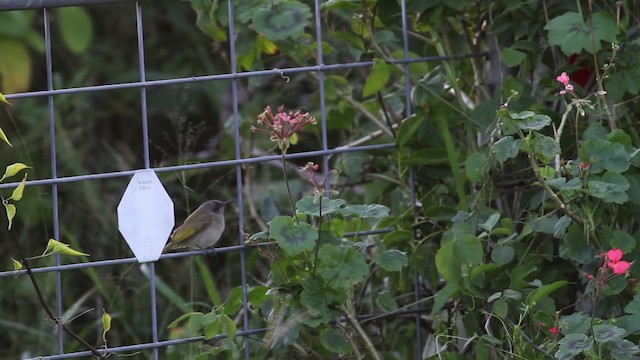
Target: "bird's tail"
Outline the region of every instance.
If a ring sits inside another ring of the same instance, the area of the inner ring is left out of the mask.
[[[170,241],[171,242],[167,243],[163,249],[162,253],[166,253],[174,250],[180,247],[176,245],[176,244]]]

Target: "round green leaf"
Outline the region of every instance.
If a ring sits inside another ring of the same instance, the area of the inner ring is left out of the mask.
[[[340,208],[345,202],[344,200],[340,199],[331,199],[324,197],[322,199],[322,210],[320,207],[320,200],[314,197],[311,196],[303,198],[296,203],[296,209],[297,213],[305,214],[313,216],[319,216],[321,210],[322,216],[337,212]]]
[[[515,254],[515,250],[510,246],[499,245],[494,248],[491,253],[491,258],[495,263],[500,265],[508,263],[513,260]]]
[[[263,8],[255,12],[253,16],[253,22],[256,31],[260,33],[270,40],[282,40],[289,37],[294,39],[304,34],[304,28],[310,24],[308,19],[312,16],[311,10],[307,5],[297,1],[281,1],[268,8]]]
[[[58,9],[57,9],[60,20],[57,23],[59,27],[63,42],[73,52],[77,54],[84,52],[89,46],[93,40],[94,29],[92,20],[86,9],[79,7],[63,7]]]
[[[398,250],[389,250],[379,254],[375,257],[375,261],[379,266],[388,271],[400,271],[403,267],[408,265],[408,259],[405,253]]]
[[[390,295],[388,291],[382,291],[376,298],[376,305],[386,312],[393,312],[397,310],[398,309],[398,305],[394,298]]]
[[[613,231],[613,236],[611,239],[611,244],[612,248],[617,248],[621,249],[625,253],[630,253],[635,249],[636,245],[636,241],[634,237],[633,237],[625,231],[616,230],[618,231]]]
[[[296,224],[293,218],[286,216],[278,216],[269,223],[270,235],[278,244],[283,249],[290,255],[296,255],[306,251],[312,250],[318,238],[318,233],[316,229],[307,223],[303,222]]]
[[[358,282],[362,281],[369,272],[369,268],[366,263],[363,256],[352,248],[341,248],[335,245],[329,244],[324,244],[319,251],[319,258],[320,262],[318,268],[318,273],[324,280],[328,281],[330,286],[335,289],[349,289]]]
[[[323,330],[320,334],[320,341],[323,347],[332,352],[336,353],[340,353],[344,354],[349,352],[351,348],[349,344],[346,339],[345,335],[332,328],[328,328]]]
[[[615,326],[610,324],[600,324],[593,326],[593,332],[594,338],[596,342],[603,343],[607,343],[611,341],[618,340],[622,339],[626,333],[624,329]]]
[[[465,170],[466,174],[470,181],[475,182],[479,182],[483,180],[485,172],[485,167],[487,160],[487,158],[484,152],[476,152],[468,156],[465,162]]]

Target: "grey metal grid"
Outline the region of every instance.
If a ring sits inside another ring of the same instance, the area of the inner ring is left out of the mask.
[[[51,178],[28,181],[27,186],[50,185],[52,194],[54,237],[59,238],[60,232],[59,225],[58,188],[59,184],[110,178],[133,176],[135,170],[57,177],[55,117],[55,97],[59,95],[137,88],[140,92],[144,168],[159,172],[167,172],[224,166],[235,166],[239,220],[239,245],[207,250],[189,251],[162,255],[161,259],[195,256],[210,253],[240,252],[241,266],[241,284],[243,288],[243,307],[247,305],[246,252],[251,249],[244,242],[244,223],[242,168],[244,164],[281,160],[281,155],[242,158],[240,150],[240,127],[238,103],[238,80],[244,78],[314,72],[318,74],[320,98],[322,149],[285,155],[287,159],[317,156],[322,156],[324,172],[328,170],[328,156],[334,154],[393,148],[396,144],[390,143],[364,146],[329,148],[327,140],[326,101],[324,96],[325,72],[340,69],[373,66],[372,61],[331,64],[324,64],[322,46],[317,46],[317,65],[243,72],[237,72],[233,0],[229,0],[229,29],[231,70],[225,74],[146,81],[144,37],[142,28],[143,16],[140,0],[135,2],[140,80],[135,82],[57,89],[53,89],[53,68],[51,56],[52,43],[51,39],[49,9],[57,7],[81,5],[131,2],[135,0],[3,0],[0,4],[0,11],[39,9],[43,11],[46,60],[47,90],[10,94],[5,94],[7,99],[46,97],[48,102],[51,162]],[[235,147],[235,159],[177,166],[151,167],[150,163],[146,95],[147,88],[189,83],[209,82],[218,80],[231,80]],[[106,353],[124,353],[152,348],[154,359],[159,359],[158,348],[202,341],[204,337],[196,337],[162,341],[158,338],[155,263],[149,263],[150,307],[152,342],[109,348]],[[404,59],[390,62],[402,65],[405,73],[406,116],[411,115],[411,81],[409,76],[409,64],[416,62],[427,62],[476,57],[485,57],[487,53],[409,58],[408,26],[405,0],[400,0],[401,7]],[[63,271],[136,263],[136,258],[112,259],[62,265],[58,255],[54,266],[32,268],[34,273],[54,272],[56,276],[56,310],[59,315],[63,313],[61,275]],[[64,359],[91,356],[89,351],[64,353],[64,332],[57,331],[58,354],[38,357],[38,359]],[[266,329],[250,329],[247,308],[243,313],[243,329],[235,335],[245,338],[245,358],[250,359],[249,336],[263,333]],[[416,323],[416,358],[421,358],[423,338],[420,329],[420,314],[423,310],[417,304],[414,309],[398,313],[402,315],[414,314]],[[322,43],[320,0],[314,0],[315,9],[316,43]],[[414,296],[416,301],[420,299],[419,287],[420,281],[418,273],[414,269]],[[26,271],[0,271],[0,279],[14,276],[25,275]],[[412,171],[409,175],[410,197],[415,204],[416,197]],[[357,235],[383,233],[389,230],[365,231]],[[16,187],[18,183],[0,184],[0,189]]]

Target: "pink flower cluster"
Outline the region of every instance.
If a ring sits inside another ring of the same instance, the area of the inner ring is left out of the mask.
[[[556,80],[564,85],[564,89],[559,92],[560,95],[563,95],[568,92],[573,94],[574,89],[573,85],[570,84],[570,79],[566,72],[562,72],[559,76],[556,77]]]
[[[289,146],[291,137],[308,124],[316,124],[316,119],[307,112],[303,114],[299,109],[295,113],[291,111],[286,112],[283,105],[277,109],[277,114],[273,114],[271,107],[267,106],[263,112],[258,116],[257,123],[263,127],[251,126],[251,131],[255,133],[257,131],[266,133],[271,136],[271,140],[277,142],[282,152],[285,154]]]
[[[631,263],[623,260],[621,260],[623,256],[623,251],[620,249],[612,249],[607,252],[607,266],[612,270],[614,274],[619,275],[626,273],[631,267]]]

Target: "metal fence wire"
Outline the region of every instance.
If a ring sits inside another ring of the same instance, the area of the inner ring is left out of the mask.
[[[134,170],[67,176],[58,176],[56,120],[56,98],[62,95],[129,89],[139,89],[142,131],[141,136],[144,151],[141,155],[145,169],[151,169],[158,173],[226,166],[234,166],[236,179],[239,233],[238,245],[216,248],[215,253],[239,252],[243,293],[243,310],[242,327],[235,336],[245,338],[245,358],[250,359],[249,338],[266,330],[250,328],[247,304],[247,252],[252,250],[245,247],[244,230],[243,183],[242,179],[243,165],[277,160],[281,157],[276,155],[245,158],[241,157],[238,88],[238,81],[245,78],[272,76],[283,76],[299,73],[316,73],[319,85],[322,149],[286,155],[288,159],[315,157],[322,157],[326,170],[329,155],[392,148],[396,145],[391,143],[362,146],[330,148],[328,144],[325,90],[325,72],[336,70],[362,67],[367,68],[373,65],[371,61],[328,64],[323,63],[323,46],[317,46],[317,65],[288,68],[238,72],[236,61],[236,30],[234,22],[234,2],[229,0],[228,6],[229,48],[230,68],[228,73],[147,81],[145,62],[145,38],[143,32],[143,7],[141,3],[128,0],[2,0],[0,4],[0,12],[33,9],[40,9],[43,15],[47,90],[10,94],[5,94],[8,100],[28,98],[46,98],[48,106],[49,135],[50,139],[51,177],[28,181],[28,186],[49,186],[52,194],[53,224],[53,237],[60,239],[59,202],[59,185],[71,183],[88,182],[111,178],[127,178],[135,174]],[[54,66],[52,59],[51,10],[58,7],[114,3],[131,3],[131,11],[135,13],[137,32],[137,49],[129,49],[132,53],[136,52],[139,65],[139,81],[66,88],[54,88]],[[193,83],[206,83],[227,80],[231,85],[231,97],[233,104],[233,134],[235,142],[235,158],[231,160],[195,163],[186,165],[151,167],[147,103],[147,92],[150,88]],[[159,350],[166,346],[201,342],[204,337],[194,337],[171,340],[164,340],[159,337],[155,263],[149,263],[148,268],[150,293],[149,314],[151,321],[151,342],[108,348],[106,354],[127,354],[144,350],[152,352],[152,359],[159,359]],[[138,263],[135,258],[131,257],[65,264],[57,257],[55,266],[35,267],[33,273],[54,273],[56,282],[55,291],[56,295],[55,312],[63,314],[63,273],[82,269],[124,265]],[[430,62],[481,56],[486,54],[474,54],[440,57],[409,58],[408,28],[405,1],[401,0],[402,18],[402,39],[404,43],[404,59],[395,61],[403,66],[406,75],[412,62]],[[90,351],[66,352],[65,347],[65,334],[57,330],[57,354],[42,354],[33,359],[62,359],[90,357]],[[416,307],[401,313],[401,315],[413,314],[416,322],[416,358],[420,358],[426,335],[420,331],[420,314],[423,309]],[[314,0],[316,44],[321,44],[323,36],[321,24],[321,0]],[[160,261],[165,259],[196,256],[211,252],[210,250],[162,254]],[[405,75],[406,116],[411,115],[411,88],[410,77]],[[1,282],[12,277],[26,275],[24,271],[0,271],[0,288],[7,289]],[[418,275],[414,270],[414,291],[416,300],[420,299]],[[16,187],[17,183],[0,184],[1,189]],[[410,174],[411,195],[414,202],[413,175]],[[146,2],[144,6],[154,6],[154,2]]]

